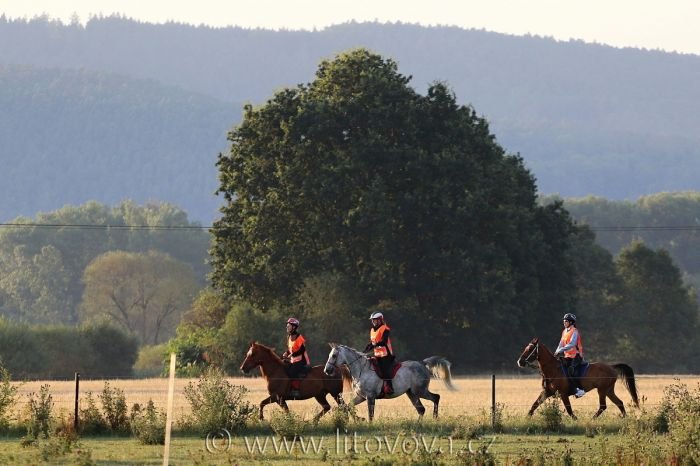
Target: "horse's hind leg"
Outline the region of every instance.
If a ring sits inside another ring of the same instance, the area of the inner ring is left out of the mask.
[[[409,389],[406,393],[406,394],[409,398],[414,406],[419,415],[419,419],[422,418],[425,412],[425,408],[422,404],[420,400],[420,397],[415,394],[410,390]]]
[[[598,391],[599,399],[599,408],[597,412],[595,413],[593,417],[594,419],[601,415],[606,409],[607,407],[605,397],[606,399],[606,391],[608,391],[604,388],[599,387],[597,390]]]
[[[331,409],[330,405],[327,401],[326,397],[326,393],[322,395],[318,395],[314,397],[318,403],[322,406],[323,410],[317,414],[314,418],[315,423],[322,416],[326,413]]]
[[[624,406],[624,404],[620,398],[615,394],[614,389],[614,384],[608,391],[607,396],[619,409],[621,412],[621,416],[624,417],[626,416],[626,412]]]
[[[333,399],[334,399],[338,406],[341,406],[345,404],[345,402],[342,395],[342,392],[338,392],[340,393],[332,394]]]

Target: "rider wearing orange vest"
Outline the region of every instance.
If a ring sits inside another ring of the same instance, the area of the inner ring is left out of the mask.
[[[291,378],[298,378],[310,365],[310,359],[305,346],[306,341],[304,337],[297,332],[300,322],[295,318],[289,318],[286,323],[286,328],[288,336],[287,341],[287,350],[283,355],[283,359],[288,359],[290,363],[286,368],[287,375]]]
[[[389,394],[393,393],[393,388],[391,378],[391,371],[394,361],[394,355],[391,343],[390,332],[389,326],[385,324],[383,314],[379,312],[375,312],[370,317],[372,324],[372,328],[370,331],[370,342],[365,349],[365,351],[373,350],[376,359],[381,372],[380,376],[384,379],[384,393]]]
[[[571,313],[566,313],[563,317],[563,323],[564,327],[558,347],[554,354],[555,358],[563,354],[563,363],[567,370],[570,377],[574,376],[576,368],[581,364],[583,357],[583,348],[582,339],[576,325],[576,316]],[[585,391],[578,387],[575,396],[578,398],[584,395]]]

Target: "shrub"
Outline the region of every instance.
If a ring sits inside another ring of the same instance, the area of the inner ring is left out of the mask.
[[[694,391],[690,391],[687,386],[678,382],[665,388],[664,393],[664,400],[662,407],[666,404],[665,411],[668,417],[668,428],[674,452],[682,464],[700,464],[700,384]]]
[[[28,414],[27,425],[27,438],[37,439],[41,433],[44,438],[48,438],[50,433],[51,424],[53,417],[52,411],[54,405],[52,396],[49,390],[50,386],[46,384],[41,386],[38,399],[33,392],[29,394],[29,401],[27,407]]]
[[[152,400],[149,399],[145,409],[141,410],[140,407],[136,410],[132,409],[132,420],[131,424],[132,432],[137,439],[143,444],[148,445],[165,444],[165,438],[166,416],[163,412],[157,410]]]
[[[563,415],[557,400],[548,400],[540,407],[539,414],[543,422],[544,430],[548,432],[560,432],[563,428]]]
[[[15,403],[18,387],[11,384],[11,377],[9,371],[2,365],[2,361],[0,359],[0,433],[9,427],[9,410]]]
[[[109,383],[105,382],[103,390],[99,397],[103,407],[104,417],[109,427],[112,432],[128,432],[129,428],[129,419],[127,413],[127,408],[124,391],[120,389],[110,387]]]
[[[302,436],[307,425],[307,422],[299,416],[291,412],[283,412],[275,411],[270,419],[270,426],[275,433],[281,437],[289,440]]]
[[[185,387],[184,393],[192,408],[193,427],[202,435],[212,432],[217,432],[224,428],[231,432],[236,432],[243,426],[248,418],[254,411],[253,407],[244,399],[247,389],[242,386],[232,385],[224,379],[223,372],[215,368],[210,368],[201,375],[196,385],[191,382]]]
[[[96,405],[92,392],[87,392],[84,398],[84,408],[81,407],[79,411],[79,431],[84,434],[99,434],[108,431],[108,426]]]
[[[330,421],[334,429],[338,429],[344,431],[352,419],[355,423],[359,420],[359,416],[357,414],[355,405],[352,403],[344,403],[332,409],[330,415]]]

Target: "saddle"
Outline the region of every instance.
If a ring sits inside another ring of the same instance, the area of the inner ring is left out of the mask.
[[[567,368],[563,364],[559,365],[564,376],[568,379],[569,383],[569,394],[570,396],[575,394],[577,388],[580,384],[580,379],[584,377],[590,365],[590,363],[586,361],[582,361],[579,365],[573,368],[573,374],[570,374]]]

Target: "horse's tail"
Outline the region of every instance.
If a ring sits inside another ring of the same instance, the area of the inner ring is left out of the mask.
[[[625,385],[629,392],[636,407],[639,408],[639,403],[635,380],[634,373],[632,369],[629,365],[623,363],[622,363],[612,365],[617,371],[619,376],[624,377],[624,381]]]
[[[457,389],[452,383],[451,369],[450,371],[451,363],[446,359],[439,356],[432,356],[421,361],[431,372],[433,377],[442,379],[448,389],[453,391]]]

